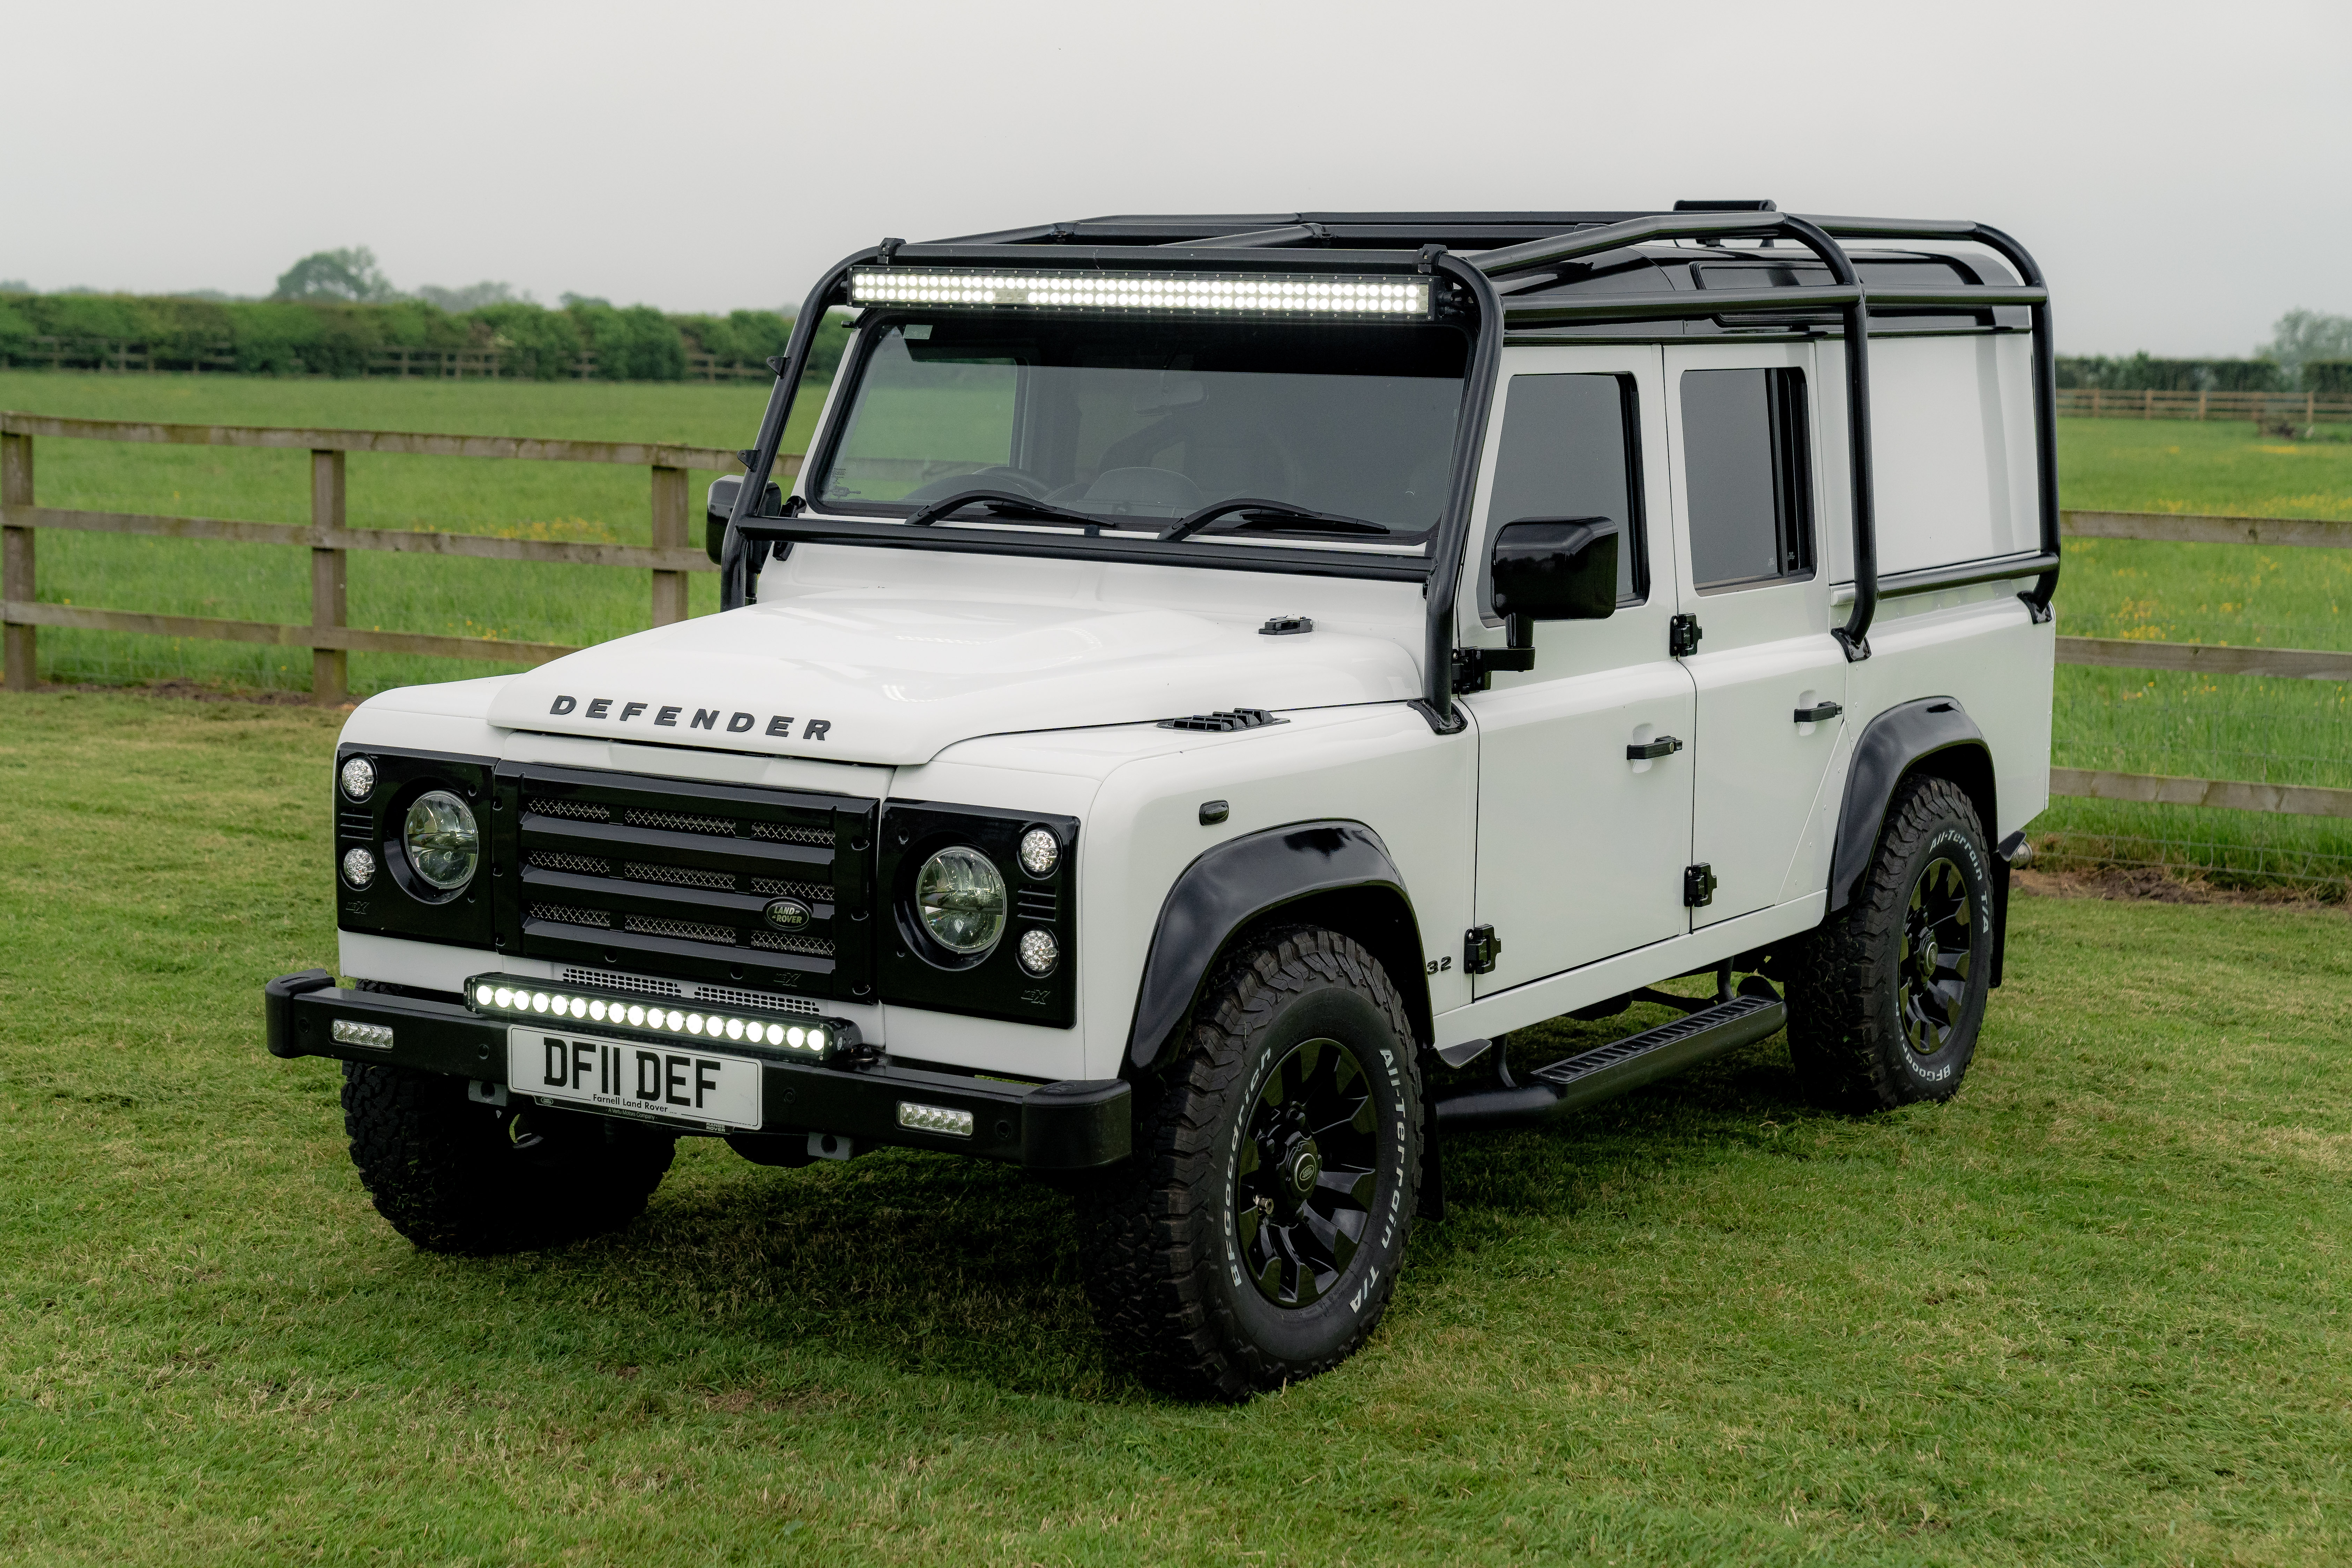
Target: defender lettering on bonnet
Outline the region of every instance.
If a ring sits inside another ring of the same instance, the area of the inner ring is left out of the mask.
[[[748,733],[759,724],[755,714],[737,710],[726,718],[725,730],[731,733]],[[687,727],[713,731],[722,710],[697,707]],[[826,739],[833,721],[809,719],[798,739],[821,742]],[[779,738],[791,739],[793,716],[770,716],[764,733]],[[685,705],[664,705],[659,708],[653,722],[675,729]],[[552,716],[569,716],[578,706],[577,699],[570,695],[557,695],[548,710]],[[591,698],[583,717],[604,720],[614,699]],[[646,702],[628,702],[616,721],[624,723],[647,709]]]
[[[642,1213],[682,1133],[722,1132],[750,1159],[789,1168],[895,1144],[1017,1164],[1080,1194],[1086,1292],[1118,1353],[1171,1393],[1233,1400],[1336,1366],[1381,1323],[1420,1222],[1444,1217],[1437,1140],[1547,1121],[1785,1031],[1798,1089],[1845,1110],[1946,1099],[1962,1088],[2001,968],[2009,869],[2046,802],[2059,532],[2048,291],[2032,258],[1999,229],[1923,220],[1795,217],[1752,199],[1649,211],[1122,216],[860,251],[816,280],[740,467],[710,485],[701,528],[721,606],[505,677],[387,693],[351,715],[327,780],[341,963],[268,983],[269,1049],[343,1058],[351,1147],[381,1214],[424,1247],[473,1255],[606,1235]],[[815,421],[793,417],[819,322],[848,329]],[[1556,1061],[1523,1044],[1570,1016],[1594,1026]]]

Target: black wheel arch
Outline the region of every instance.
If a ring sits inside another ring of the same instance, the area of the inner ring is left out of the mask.
[[[1857,742],[1846,780],[1828,887],[1827,914],[1832,916],[1851,904],[1868,871],[1895,796],[1908,779],[1925,774],[1948,779],[1968,795],[1990,846],[1997,828],[1998,782],[1990,750],[1981,732],[1956,697],[1927,697],[1890,707],[1871,721]],[[1990,858],[1995,884],[1991,984],[2000,984],[2004,953],[2009,863],[1997,848]]]
[[[1948,778],[1968,795],[1989,837],[1997,832],[1997,784],[1990,746],[1956,698],[1929,696],[1888,708],[1871,721],[1857,742],[1847,774],[1828,889],[1828,911],[1833,913],[1848,906],[1868,870],[1894,797],[1906,778],[1919,773]]]
[[[1177,877],[1162,904],[1140,978],[1123,1073],[1129,1077],[1153,1070],[1164,1061],[1218,961],[1259,931],[1274,925],[1312,924],[1351,937],[1383,964],[1399,992],[1422,1045],[1434,1036],[1419,926],[1402,875],[1377,832],[1360,822],[1320,819],[1270,828],[1224,841],[1204,851]]]

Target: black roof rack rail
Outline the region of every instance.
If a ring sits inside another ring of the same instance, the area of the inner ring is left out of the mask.
[[[2041,552],[2051,562],[2023,599],[2037,624],[2051,620],[2050,604],[2059,579],[2060,517],[2055,439],[2055,353],[2045,278],[2029,251],[2005,232],[1976,221],[1819,216],[1808,220],[1837,238],[1922,240],[1979,245],[2001,257],[2018,274],[2021,291],[2040,291],[2040,298],[2021,300],[2028,308],[2033,362],[2033,397]],[[2003,290],[1990,288],[1966,290],[1972,302],[2002,302],[1993,298]],[[1911,291],[1889,291],[1889,302],[1902,302]]]

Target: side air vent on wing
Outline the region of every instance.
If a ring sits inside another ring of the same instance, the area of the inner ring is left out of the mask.
[[[1264,710],[1244,708],[1161,721],[1158,727],[1183,731],[1211,732],[1230,732],[1289,722]]]

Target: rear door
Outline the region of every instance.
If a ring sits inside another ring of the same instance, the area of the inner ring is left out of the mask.
[[[1693,930],[1777,903],[1831,762],[1842,721],[1823,710],[1846,699],[1846,659],[1834,637],[1828,571],[1822,565],[1816,507],[1819,392],[1815,349],[1811,343],[1722,343],[1664,348],[1667,418],[1672,436],[1674,514],[1682,607],[1699,621],[1699,647],[1683,662],[1696,689],[1692,861],[1707,866],[1716,882],[1711,900],[1689,911]]]
[[[1679,889],[1689,849],[1692,774],[1688,750],[1653,760],[1629,760],[1628,746],[1692,734],[1693,681],[1669,655],[1669,622],[1678,605],[1664,460],[1664,411],[1656,346],[1505,350],[1499,437],[1487,452],[1488,499],[1465,574],[1471,616],[1489,605],[1486,569],[1494,530],[1518,518],[1609,516],[1621,525],[1618,607],[1608,620],[1536,623],[1534,670],[1494,675],[1492,689],[1464,697],[1480,743],[1476,921],[1495,928],[1503,946],[1493,972],[1475,977],[1479,996],[1682,933],[1687,928]]]

